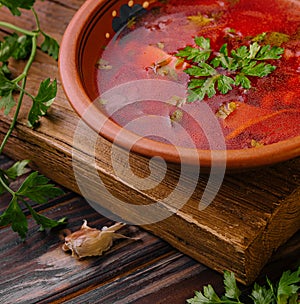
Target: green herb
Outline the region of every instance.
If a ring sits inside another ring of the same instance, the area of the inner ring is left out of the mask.
[[[53,38],[49,36],[42,31],[41,30],[41,34],[42,34],[44,38],[44,42],[41,45],[41,50],[45,53],[52,57],[56,60],[58,59],[59,49],[59,45],[57,41]]]
[[[266,37],[267,33],[266,32],[262,32],[264,33],[261,33],[251,39],[252,42],[260,42],[264,41],[264,40]]]
[[[300,266],[296,272],[287,271],[283,273],[278,283],[274,284],[269,280],[267,278],[267,286],[261,286],[256,283],[254,284],[252,292],[250,296],[254,304],[295,304],[299,303],[298,292],[300,288]],[[243,304],[240,300],[241,292],[237,285],[235,277],[232,272],[224,271],[224,280],[225,294],[219,297],[211,285],[205,286],[204,285],[203,292],[195,291],[195,297],[187,300],[187,303],[192,304],[218,304],[216,303],[232,304],[236,303]]]
[[[178,123],[181,122],[183,118],[183,114],[182,110],[178,109],[176,110],[170,115],[170,119],[172,123],[176,123],[174,122]]]
[[[30,199],[34,202],[41,204],[45,203],[48,199],[53,198],[63,193],[61,189],[57,188],[52,184],[48,184],[49,180],[36,172],[31,173],[24,181],[17,191],[13,191],[9,186],[9,182],[26,173],[26,166],[29,162],[27,160],[15,163],[12,167],[7,170],[0,170],[0,195],[6,191],[12,195],[11,201],[8,207],[0,217],[0,226],[3,226],[11,224],[13,230],[19,234],[23,240],[26,236],[28,229],[27,219],[24,214],[19,204],[20,203],[24,203],[37,223],[41,226],[41,229],[52,228],[57,226],[65,222],[65,218],[58,221],[54,221],[36,213],[26,200],[26,199]]]
[[[246,89],[251,89],[251,81],[249,77],[263,77],[268,75],[276,69],[276,66],[270,64],[264,61],[271,60],[275,60],[280,59],[284,50],[280,47],[267,45],[262,46],[255,42],[248,46],[242,46],[229,52],[227,44],[223,45],[216,54],[211,48],[210,39],[202,37],[195,37],[196,47],[188,46],[178,52],[176,55],[191,64],[185,71],[191,78],[188,84],[189,94],[187,100],[189,102],[193,102],[197,100],[203,100],[206,96],[210,98],[214,96],[218,91],[222,94],[226,94],[236,86],[240,86]]]
[[[7,0],[0,0],[0,4],[7,7],[12,13],[13,15],[17,15],[19,16],[21,15],[20,8],[25,9],[31,9],[33,6],[35,2],[35,0],[13,0],[15,1]]]
[[[188,16],[187,19],[191,22],[198,26],[204,26],[212,22],[214,20],[205,16],[200,13],[199,13],[196,15]]]
[[[127,28],[131,29],[134,28],[135,24],[136,26],[136,17],[133,17],[129,19],[127,23]]]
[[[41,82],[39,89],[35,96],[26,89],[26,83],[28,74],[37,53],[39,37],[43,37],[40,49],[56,60],[58,59],[59,46],[56,40],[42,31],[38,17],[33,7],[35,0],[16,0],[12,1],[0,0],[0,5],[5,6],[10,10],[13,15],[21,16],[21,9],[31,10],[36,23],[36,29],[31,31],[16,26],[10,23],[0,21],[0,26],[15,32],[5,38],[0,43],[0,110],[3,109],[6,116],[15,108],[11,124],[0,146],[0,154],[2,154],[5,146],[16,124],[21,106],[25,95],[29,96],[32,101],[32,105],[28,115],[28,122],[29,126],[34,127],[38,125],[40,117],[44,116],[56,97],[57,89],[57,84],[56,80],[52,81],[49,78]],[[27,166],[30,161],[24,160],[15,163],[13,166],[6,170],[0,168],[0,195],[7,191],[11,196],[11,200],[9,205],[5,211],[0,215],[0,226],[11,225],[12,229],[19,234],[23,240],[26,236],[28,229],[27,219],[22,209],[20,204],[25,205],[31,214],[33,218],[41,227],[41,229],[52,228],[64,223],[66,219],[61,219],[57,221],[49,219],[35,212],[33,208],[29,205],[28,199],[39,204],[45,203],[47,200],[62,194],[62,190],[49,183],[49,180],[36,172],[30,174],[16,191],[12,189],[11,183],[21,176],[28,172]],[[20,75],[14,76],[9,67],[9,61],[10,57],[16,60],[27,60],[24,69]]]
[[[276,46],[280,46],[284,43],[289,41],[290,40],[290,36],[286,34],[278,32],[269,32],[271,33],[267,33],[263,40],[264,43],[269,44]]]
[[[57,83],[55,79],[51,84],[51,82],[49,78],[41,82],[38,92],[36,96],[32,98],[33,103],[30,111],[28,117],[28,121],[30,125],[31,126],[35,126],[39,122],[39,118],[47,113],[47,111],[52,104],[56,96],[57,90]]]
[[[216,116],[222,119],[225,119],[232,113],[236,110],[238,106],[236,102],[231,101],[231,102],[223,104],[220,106],[216,114]]]
[[[251,147],[256,148],[254,147],[259,147],[264,146],[264,143],[256,140],[254,139],[252,139],[250,143],[251,145]]]

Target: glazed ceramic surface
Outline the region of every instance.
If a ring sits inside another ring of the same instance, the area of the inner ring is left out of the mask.
[[[150,157],[159,156],[172,163],[182,163],[196,165],[209,168],[212,164],[216,166],[225,166],[230,169],[244,169],[267,165],[291,159],[300,155],[300,136],[273,144],[249,149],[225,150],[204,150],[180,147],[141,137],[134,133],[126,130],[110,119],[94,102],[99,97],[95,81],[95,65],[99,57],[99,50],[109,43],[117,31],[133,17],[137,12],[148,9],[154,1],[100,1],[88,0],[76,14],[66,30],[62,43],[59,64],[62,83],[68,99],[75,110],[88,125],[102,136],[115,143],[134,152]]]

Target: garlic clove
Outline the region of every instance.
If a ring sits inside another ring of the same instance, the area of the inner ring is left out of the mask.
[[[100,256],[106,251],[110,249],[115,239],[129,238],[121,234],[115,232],[126,225],[122,223],[117,223],[109,227],[103,227],[102,230],[97,230],[99,229],[89,227],[85,219],[83,224],[79,230],[65,237],[65,242],[62,248],[65,252],[70,250],[72,252],[72,256],[80,259],[81,258],[92,256]]]

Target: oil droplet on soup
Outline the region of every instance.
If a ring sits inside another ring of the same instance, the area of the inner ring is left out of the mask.
[[[275,0],[271,1],[251,0],[201,0],[197,1],[171,0],[153,4],[144,15],[132,18],[124,28],[114,36],[98,57],[106,64],[95,69],[95,80],[100,97],[107,92],[113,92],[116,87],[130,83],[123,96],[114,96],[113,101],[109,100],[101,105],[104,111],[117,123],[142,136],[184,147],[196,147],[200,149],[209,149],[209,132],[203,130],[203,124],[210,124],[201,110],[201,103],[207,103],[216,120],[207,127],[213,133],[214,123],[221,127],[228,149],[256,148],[300,135],[300,0]],[[210,38],[211,48],[216,53],[225,42],[231,50],[258,40],[267,45],[284,47],[282,58],[276,61],[276,70],[267,76],[259,78],[251,78],[251,89],[246,89],[236,86],[226,94],[217,93],[213,97],[191,103],[186,102],[187,86],[190,76],[184,72],[188,64],[179,60],[174,54],[187,46],[195,46],[194,37]],[[182,89],[176,92],[167,85],[154,88],[152,93],[144,92],[139,80],[170,81]],[[148,96],[140,100],[139,96]]]

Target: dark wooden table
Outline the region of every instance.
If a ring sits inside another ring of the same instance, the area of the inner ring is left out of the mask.
[[[193,296],[194,291],[202,289],[203,285],[212,284],[219,293],[223,291],[222,286],[222,275],[208,268],[176,250],[160,239],[137,227],[129,226],[122,228],[121,233],[139,240],[118,240],[107,254],[101,257],[90,258],[80,261],[73,258],[61,249],[63,243],[61,230],[53,230],[49,232],[38,232],[36,225],[28,215],[29,221],[29,231],[27,240],[23,243],[16,234],[8,227],[0,228],[0,258],[1,262],[0,271],[0,303],[6,304],[11,303],[84,303],[119,304],[133,303],[148,304],[161,303],[184,304],[185,300]],[[87,220],[90,226],[100,228],[105,225],[111,225],[111,221],[103,217],[93,210],[81,196],[65,189],[64,195],[36,208],[41,214],[58,219],[63,215],[69,217],[67,228],[74,231],[80,228],[83,219]],[[266,274],[272,280],[276,280],[283,270],[292,269],[299,265],[300,239],[300,233],[298,233],[276,252],[268,264],[262,271],[258,280],[263,283]],[[9,195],[1,195],[0,200],[0,213],[6,207],[10,199]],[[14,162],[6,157],[0,155],[0,163],[1,169],[9,166]],[[240,286],[246,293],[251,287]],[[247,296],[243,299],[247,302]]]
[[[29,221],[29,231],[27,240],[23,243],[16,234],[11,231],[10,227],[1,227],[0,232],[1,236],[0,255],[1,262],[0,291],[0,303],[100,303],[104,304],[149,303],[185,303],[186,299],[192,297],[195,290],[201,289],[203,285],[212,284],[218,292],[222,292],[222,275],[180,252],[161,239],[138,227],[132,226],[125,226],[121,232],[138,240],[119,240],[111,250],[103,257],[91,258],[79,261],[62,251],[62,231],[38,232],[36,225],[27,213]],[[43,205],[34,206],[40,213],[56,219],[67,216],[68,222],[66,228],[72,231],[78,230],[85,218],[92,227],[100,228],[113,223],[93,210],[80,195],[70,168],[72,134],[77,116],[67,102],[59,82],[59,90],[57,100],[48,117],[42,121],[41,126],[36,130],[31,130],[26,123],[26,112],[28,108],[25,99],[25,110],[21,112],[19,123],[5,151],[11,158],[0,156],[0,168],[9,167],[15,159],[31,158],[31,166],[52,179],[66,191],[64,195]],[[37,1],[36,8],[41,18],[41,26],[60,41],[67,25],[84,0],[61,1],[61,0]],[[283,270],[292,269],[299,265],[300,233],[298,232],[274,253],[269,262],[262,270],[258,280],[262,282],[265,275],[276,280]],[[287,164],[287,170],[283,165],[260,175],[275,173],[279,187],[275,197],[283,202],[286,197],[292,196],[294,203],[299,189],[299,161],[294,162],[296,172],[293,183],[289,184],[287,178],[280,189],[282,175],[293,171],[293,162]],[[36,90],[40,80],[50,76],[59,78],[56,63],[39,51],[28,81],[29,89]],[[0,19],[32,29],[33,23],[29,12],[24,12],[23,19],[15,19],[6,10],[0,9]],[[0,112],[0,140],[6,131],[10,121],[10,117],[5,117]],[[6,208],[10,198],[7,193],[0,197],[0,213]],[[227,184],[236,183],[236,187],[243,186],[238,177],[228,179]],[[15,73],[23,63],[13,63]],[[265,195],[274,190],[273,186],[268,188]],[[103,140],[102,143],[105,149],[109,144]],[[247,292],[252,287],[240,287]],[[110,171],[107,165],[103,162],[106,172]],[[264,213],[266,219],[273,214]],[[279,204],[274,200],[274,207]],[[252,191],[249,186],[246,191]],[[7,33],[2,31],[1,36]]]

